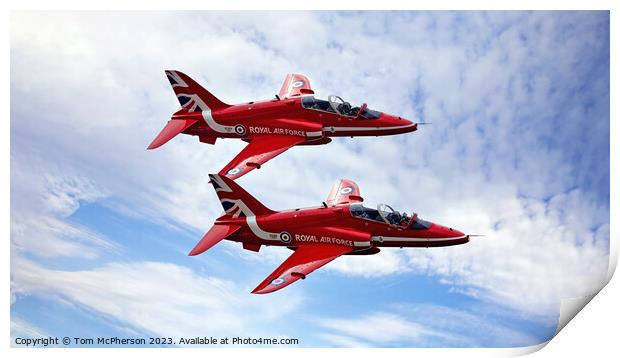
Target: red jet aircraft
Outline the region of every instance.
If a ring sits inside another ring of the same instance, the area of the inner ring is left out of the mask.
[[[188,255],[192,256],[200,254],[225,239],[242,243],[244,249],[258,252],[262,245],[285,246],[295,252],[251,292],[265,294],[284,288],[299,279],[303,279],[313,271],[342,255],[370,255],[378,253],[381,247],[431,247],[457,245],[469,242],[470,236],[457,230],[423,220],[415,213],[411,216],[394,210],[389,205],[381,204],[375,209],[364,207],[357,184],[350,180],[341,180],[335,184],[322,206],[276,212],[267,208],[232,180],[222,175],[210,175],[211,182],[225,211],[215,222],[213,226]]]
[[[301,74],[288,74],[276,99],[233,105],[225,104],[181,71],[164,71],[181,105],[181,109],[174,113],[171,119],[147,149],[158,148],[180,133],[198,136],[202,143],[214,144],[217,138],[239,138],[249,143],[219,174],[235,179],[262,165],[269,160],[296,145],[319,145],[331,142],[331,137],[352,136],[370,136],[391,135],[416,131],[417,124],[403,118],[369,109],[365,103],[358,107],[353,107],[338,96],[330,95],[326,101],[315,98],[308,79]]]

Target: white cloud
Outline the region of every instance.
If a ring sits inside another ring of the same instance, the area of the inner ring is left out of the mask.
[[[555,316],[561,299],[589,294],[602,284],[607,270],[609,226],[598,221],[605,210],[584,201],[579,191],[553,197],[548,205],[533,199],[522,199],[515,202],[512,210],[503,210],[479,219],[462,226],[487,234],[485,237],[472,238],[472,242],[460,247],[413,251],[409,252],[409,263],[416,271],[436,274],[444,278],[443,282],[460,287],[473,287],[479,296],[530,314]],[[575,217],[567,220],[558,218],[568,206]],[[455,209],[475,211],[480,210],[462,205]],[[452,222],[458,223],[458,213],[453,213]],[[590,225],[600,225],[596,231],[590,231]],[[497,220],[498,227],[494,229],[492,220]]]
[[[39,328],[27,321],[16,317],[12,317],[10,322],[11,342],[14,343],[14,338],[18,337],[27,338],[42,338],[49,337],[49,335]]]
[[[441,333],[430,330],[418,324],[406,320],[393,314],[379,312],[371,314],[363,318],[349,320],[347,319],[325,319],[320,321],[319,324],[324,327],[351,336],[368,341],[379,343],[387,343],[405,340],[410,341],[415,341],[419,340],[424,336],[429,336],[442,335]]]
[[[231,282],[199,274],[186,267],[168,263],[156,262],[111,263],[88,270],[76,271],[53,270],[16,256],[12,261],[11,275],[12,283],[12,293],[18,297],[25,294],[54,298],[60,302],[90,310],[121,323],[121,327],[128,325],[138,331],[162,336],[193,337],[204,335],[235,336],[242,333],[259,337],[280,332],[273,332],[264,324],[284,317],[301,303],[301,298],[291,293],[285,296],[272,296],[268,301],[260,296],[248,294],[248,287],[242,287]]]
[[[25,347],[24,339],[42,339],[35,343],[28,342],[27,346],[31,348],[55,347],[59,346],[53,343],[52,335],[49,334],[40,328],[28,321],[14,316],[12,316],[10,322],[10,343],[11,347]],[[20,345],[15,341],[19,338]]]
[[[352,348],[372,347],[372,346],[363,341],[358,340],[350,337],[337,334],[323,333],[317,335],[324,341],[335,347]]]
[[[12,253],[29,253],[43,257],[75,257],[91,259],[100,256],[100,252],[119,252],[120,246],[103,235],[93,230],[66,219],[77,210],[81,204],[97,201],[106,197],[106,191],[87,178],[70,169],[63,170],[55,165],[46,165],[36,157],[27,162],[23,159],[23,153],[12,155],[11,188],[11,245]]]
[[[349,275],[368,277],[375,277],[407,272],[411,270],[407,263],[407,258],[394,249],[384,249],[378,254],[367,256],[345,256],[341,257],[327,265],[326,268],[331,269]]]
[[[13,214],[11,221],[11,248],[13,254],[28,253],[43,257],[73,257],[90,259],[98,257],[102,251],[109,252],[118,252],[120,249],[119,245],[98,233],[80,225],[61,220],[51,216],[39,215],[28,216],[21,214]]]
[[[483,316],[457,309],[429,304],[407,304],[395,306],[390,312],[384,311],[372,311],[364,312],[362,318],[337,318],[321,319],[316,322],[322,329],[320,336],[335,346],[357,347],[361,346],[398,347],[435,347],[439,346],[462,347],[491,346],[527,346],[539,343],[540,339],[504,326],[493,321],[489,316],[488,312]],[[472,331],[485,333],[476,337],[471,336]]]

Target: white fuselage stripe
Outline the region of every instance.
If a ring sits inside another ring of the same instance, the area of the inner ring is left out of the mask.
[[[373,241],[410,241],[414,242],[435,241],[447,241],[458,240],[463,239],[467,237],[467,235],[461,235],[463,236],[455,237],[432,238],[427,238],[405,237],[396,237],[378,236],[374,236],[370,239]]]
[[[265,240],[274,241],[279,241],[279,235],[275,233],[265,231],[261,229],[258,225],[256,216],[248,216],[246,219],[248,226],[253,233],[258,237]]]
[[[322,130],[325,132],[351,131],[380,131],[393,130],[398,129],[411,128],[415,126],[415,124],[410,124],[412,125],[395,126],[389,127],[326,127]]]
[[[202,111],[202,115],[205,121],[210,128],[217,132],[222,133],[233,133],[234,131],[234,127],[232,126],[227,126],[221,125],[214,120],[211,113],[211,112],[210,108],[209,110]]]

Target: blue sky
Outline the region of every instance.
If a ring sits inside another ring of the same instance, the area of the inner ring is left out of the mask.
[[[560,299],[584,295],[598,288],[606,275],[609,242],[609,12],[328,12],[16,13],[11,18],[11,329],[12,336],[238,336],[299,338],[302,346],[455,347],[498,347],[531,345],[550,339],[556,330]],[[464,246],[432,249],[386,250],[371,257],[341,257],[303,281],[271,295],[257,296],[248,293],[290,254],[289,249],[263,248],[259,254],[242,250],[239,244],[224,242],[198,258],[186,255],[221,212],[206,176],[221,169],[244,145],[227,139],[210,146],[188,137],[177,138],[156,152],[144,150],[179,105],[162,71],[181,69],[227,103],[271,98],[288,72],[306,73],[319,97],[335,93],[350,101],[419,121],[433,122],[414,133],[395,137],[338,139],[326,146],[294,148],[238,182],[272,209],[318,205],[338,178],[355,179],[369,204],[383,202],[467,232],[487,235]]]

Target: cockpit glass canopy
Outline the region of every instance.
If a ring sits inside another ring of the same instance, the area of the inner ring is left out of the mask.
[[[353,217],[374,221],[395,226],[417,230],[422,229],[428,229],[433,224],[420,218],[415,214],[410,216],[405,212],[401,213],[395,210],[391,206],[384,204],[379,204],[376,209],[366,207],[361,204],[354,204],[350,205],[350,212]]]
[[[421,218],[416,214],[410,216],[405,212],[401,213],[395,210],[391,206],[384,204],[379,204],[376,209],[364,207],[360,202],[356,204],[351,204],[349,209],[352,216],[358,218],[377,222],[414,230],[429,229],[432,225],[432,223]]]
[[[366,107],[360,115],[358,116],[361,107],[354,107],[348,102],[344,101],[341,97],[331,95],[328,100],[317,99],[313,96],[303,96],[301,101],[303,108],[339,114],[360,119],[379,119],[381,112],[370,109]]]
[[[381,222],[383,222],[383,220],[379,214],[378,210],[370,208],[365,207],[361,204],[350,204],[350,214],[354,217]]]
[[[432,223],[423,219],[416,215],[414,220],[412,224],[410,225],[410,229],[419,230],[424,229],[428,229],[431,227]]]

